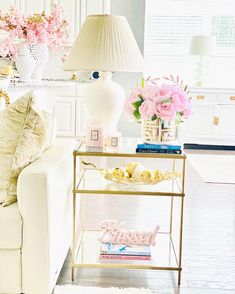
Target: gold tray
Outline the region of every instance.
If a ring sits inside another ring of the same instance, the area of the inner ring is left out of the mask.
[[[105,169],[101,169],[96,167],[93,163],[89,163],[84,161],[82,161],[83,164],[87,166],[93,167],[98,172],[106,179],[115,183],[126,184],[150,185],[154,185],[160,182],[167,180],[176,179],[176,178],[181,176],[181,173],[176,172],[164,171],[157,170],[151,171],[157,175],[157,177],[149,179],[144,180],[140,178],[139,179],[135,179],[127,175],[127,173],[122,177],[117,177],[113,175],[114,170],[116,170],[120,168]]]

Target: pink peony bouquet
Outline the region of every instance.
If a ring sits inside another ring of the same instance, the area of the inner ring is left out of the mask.
[[[188,87],[183,85],[183,81],[180,81],[179,76],[175,79],[172,75],[169,78],[164,76],[163,81],[160,78],[154,79],[149,78],[145,80],[143,78],[141,85],[137,85],[132,91],[130,95],[127,100],[126,107],[126,111],[130,117],[134,117],[138,123],[142,119],[154,120],[159,119],[170,122],[174,121],[177,124],[183,121],[184,118],[188,118],[192,112],[192,108],[191,97],[189,97]]]
[[[1,49],[0,55],[4,57],[10,54],[15,54],[15,52],[12,52],[12,48],[10,49],[12,42],[11,40],[18,39],[27,41],[31,44],[47,44],[50,48],[55,49],[61,47],[67,43],[69,38],[69,28],[70,22],[64,14],[64,10],[61,6],[55,5],[49,15],[46,15],[45,12],[35,14],[26,16],[22,14],[22,12],[15,7],[11,8],[8,13],[4,14],[0,12],[0,29],[9,32],[9,37],[7,41],[4,40],[0,45]],[[9,49],[7,53],[6,46],[8,43]]]

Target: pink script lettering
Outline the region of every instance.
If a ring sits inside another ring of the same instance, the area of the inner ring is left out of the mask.
[[[118,244],[129,245],[150,246],[154,246],[156,243],[156,236],[159,230],[159,226],[157,225],[152,232],[146,231],[139,232],[137,231],[129,230],[125,230],[124,227],[125,223],[123,222],[119,222],[116,220],[104,220],[99,224],[99,228],[103,231],[101,236],[98,238],[101,243],[109,243]]]

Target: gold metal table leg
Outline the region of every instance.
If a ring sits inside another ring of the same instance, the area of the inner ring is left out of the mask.
[[[73,233],[72,240],[72,281],[74,281],[74,273],[75,269],[74,266],[75,262],[75,258],[76,234],[76,164],[77,166],[76,158],[77,158],[75,154],[73,156],[74,158],[73,163],[74,167],[73,182],[73,230],[72,235]]]
[[[75,269],[72,265],[72,281],[74,281],[74,273]]]
[[[184,197],[182,197],[181,200],[180,217],[180,230],[179,247],[179,262],[178,267],[179,265],[178,278],[178,285],[182,284],[181,283],[182,264],[182,250],[183,232],[183,221],[184,203]],[[184,194],[184,189],[185,173],[186,161],[184,158],[183,165],[183,170],[182,187],[182,191]]]
[[[180,269],[178,273],[178,285],[182,284],[181,283],[182,264],[182,247],[183,231],[183,215],[184,203],[184,199],[182,196],[181,201],[181,212],[180,227],[180,231],[179,248],[179,263],[178,265]]]

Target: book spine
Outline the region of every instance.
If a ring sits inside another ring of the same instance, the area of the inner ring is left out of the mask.
[[[137,144],[137,148],[146,149],[154,149],[159,150],[163,149],[170,150],[181,150],[182,147],[179,145],[172,145],[160,144],[154,145],[156,144]]]
[[[110,252],[110,251],[101,250],[100,254],[101,253],[103,255],[122,255],[137,256],[149,256],[152,254],[149,252],[137,252],[139,251],[133,252],[126,252],[114,251]]]
[[[169,154],[181,154],[182,152],[182,150],[171,150],[163,149],[159,150],[153,149],[148,149],[136,148],[136,152],[139,153],[154,153]]]
[[[101,254],[100,257],[100,259],[105,260],[151,260],[151,256],[140,256],[124,255],[105,255]]]

